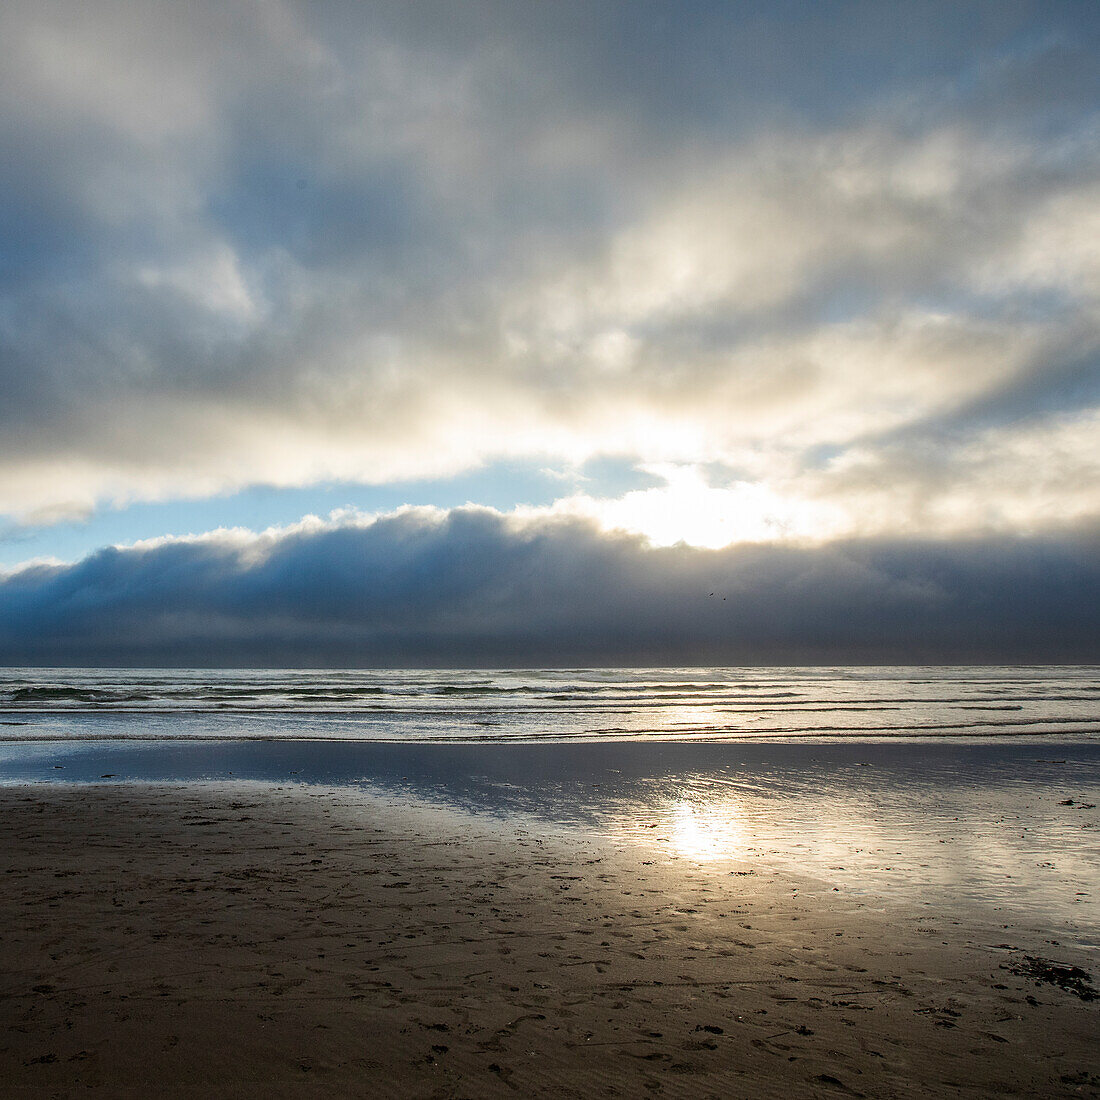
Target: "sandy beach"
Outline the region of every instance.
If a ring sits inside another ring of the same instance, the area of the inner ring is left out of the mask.
[[[967,916],[885,907],[757,860],[745,867],[515,820],[494,820],[393,797],[322,787],[219,783],[182,785],[16,786],[0,790],[0,988],[6,1024],[0,1047],[0,1077],[7,1095],[215,1096],[338,1095],[413,1097],[554,1096],[1041,1096],[1100,1095],[1100,1011],[1086,952],[1037,933]]]

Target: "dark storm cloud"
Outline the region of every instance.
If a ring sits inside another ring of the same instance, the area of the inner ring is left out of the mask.
[[[461,509],[445,514],[411,510],[366,524],[306,528],[261,536],[221,535],[142,548],[104,550],[74,565],[29,567],[0,583],[0,660],[6,663],[245,665],[532,665],[822,662],[1097,661],[1100,654],[1095,608],[1100,602],[1100,533],[1092,530],[1058,539],[990,539],[962,542],[862,540],[815,548],[760,546],[707,551],[680,546],[656,551],[629,537],[603,534],[581,521],[542,520],[519,525],[487,510]]]

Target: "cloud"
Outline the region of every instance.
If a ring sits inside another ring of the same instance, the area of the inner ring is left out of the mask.
[[[908,436],[846,451],[812,479],[816,486],[815,499],[822,505],[831,500],[843,518],[834,521],[834,531],[918,535],[923,531],[958,537],[976,532],[1029,535],[1076,527],[1097,517],[1094,487],[1100,474],[1100,454],[1095,443],[1100,429],[1100,412],[1056,414],[983,430],[930,432],[923,437]]]
[[[0,170],[0,511],[26,520],[109,502],[212,494],[248,484],[303,485],[329,478],[373,482],[444,476],[502,457],[577,464],[602,453],[673,465],[721,463],[789,508],[832,508],[854,474],[822,480],[811,459],[823,446],[848,456],[837,470],[883,470],[937,449],[949,417],[970,443],[940,448],[942,475],[915,460],[922,494],[943,495],[942,506],[891,509],[897,529],[947,533],[1041,526],[1064,510],[1076,519],[1090,462],[1066,448],[1038,511],[1024,509],[1019,467],[986,421],[995,406],[1020,438],[1043,435],[1071,367],[1093,378],[1100,349],[1100,265],[1093,245],[1100,180],[1095,53],[1100,23],[1084,5],[1015,3],[823,7],[777,4],[462,4],[189,3],[184,9],[118,2],[8,4],[0,18],[0,136],[7,152]],[[993,515],[984,487],[1000,478],[1018,502]],[[1074,388],[1071,412],[1095,410],[1096,389]],[[859,494],[840,504],[849,516],[862,513]]]
[[[767,545],[701,551],[686,546],[652,549],[636,536],[602,532],[590,521],[558,517],[520,519],[481,509],[417,510],[348,522],[310,520],[293,528],[256,534],[235,531],[98,552],[73,565],[32,565],[0,580],[0,662],[16,664],[319,665],[538,665],[837,662],[1097,661],[1100,647],[1093,610],[1100,598],[1100,534],[1094,527],[1059,538],[1003,538],[972,541],[852,540],[815,548]]]

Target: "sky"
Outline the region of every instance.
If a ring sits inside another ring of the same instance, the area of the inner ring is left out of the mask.
[[[0,11],[0,663],[17,664],[496,664],[1100,661],[1100,444],[1100,5],[1083,2],[741,2],[201,0],[171,5],[141,0],[9,0]]]

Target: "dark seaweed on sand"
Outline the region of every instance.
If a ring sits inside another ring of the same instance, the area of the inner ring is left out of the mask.
[[[1040,982],[1055,985],[1087,1002],[1096,999],[1100,994],[1092,984],[1092,976],[1080,967],[1055,963],[1035,956],[1025,956],[1023,960],[1006,967],[1011,972]]]

